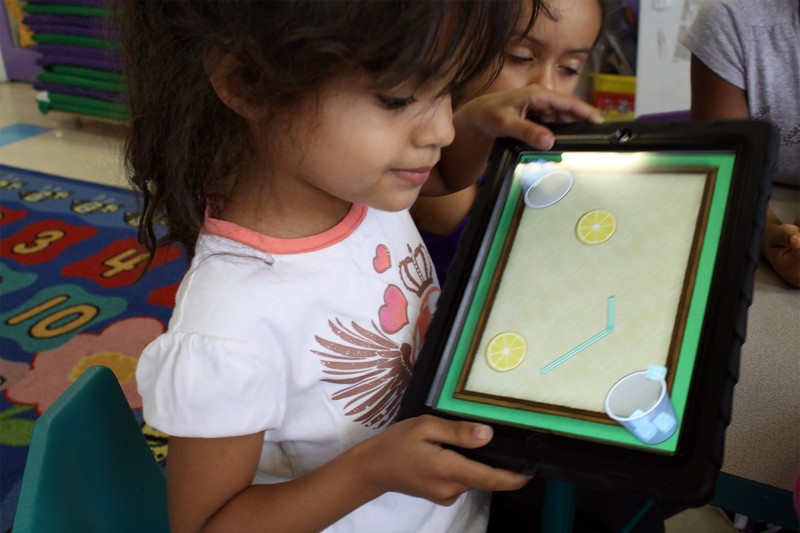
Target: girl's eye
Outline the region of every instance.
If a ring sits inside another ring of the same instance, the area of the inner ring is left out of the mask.
[[[513,54],[509,54],[509,60],[514,63],[530,63],[534,61],[534,58],[530,56],[522,56]]]
[[[402,97],[396,97],[385,95],[380,95],[380,94],[376,96],[382,104],[389,109],[401,109],[406,107],[417,101],[414,96]]]
[[[575,76],[580,75],[580,71],[579,70],[572,67],[566,66],[565,66],[560,67],[560,68],[562,72],[569,76]]]
[[[510,62],[520,64],[527,63],[531,63],[535,61],[535,55],[532,50],[525,46],[514,46],[507,50],[507,56]]]

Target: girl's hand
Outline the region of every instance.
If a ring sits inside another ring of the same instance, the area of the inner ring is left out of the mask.
[[[603,117],[599,110],[575,96],[558,93],[547,89],[537,84],[534,84],[518,89],[481,95],[467,102],[457,110],[454,120],[470,122],[484,134],[492,138],[505,137],[512,137],[542,149],[550,149],[554,142],[553,133],[541,123],[563,123],[583,121],[602,123]]]
[[[454,142],[443,150],[440,162],[423,188],[422,196],[441,196],[462,190],[477,182],[485,170],[495,139],[502,137],[511,137],[541,149],[551,149],[554,143],[554,133],[542,123],[589,121],[595,123],[604,122],[600,110],[574,96],[556,93],[537,84],[532,84],[523,88],[481,95],[466,102],[455,111],[453,118],[456,133]]]
[[[775,216],[771,224],[769,218],[762,242],[762,251],[776,272],[786,281],[794,287],[800,287],[800,215],[798,215],[793,224],[779,222]]]
[[[451,505],[460,494],[476,488],[488,491],[514,490],[522,487],[530,480],[530,476],[492,467],[469,459],[455,451],[441,446],[445,444],[469,449],[478,448],[488,443],[492,437],[492,427],[469,422],[457,422],[425,415],[417,418],[402,421],[390,427],[380,434],[354,447],[350,452],[358,456],[356,464],[362,465],[362,473],[367,483],[372,486],[375,493],[398,492],[428,499],[442,505]]]

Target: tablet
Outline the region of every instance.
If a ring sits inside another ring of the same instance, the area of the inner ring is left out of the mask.
[[[489,464],[599,489],[645,493],[660,500],[699,504],[711,499],[720,464],[744,335],[777,146],[774,127],[759,121],[577,124],[553,127],[557,139],[553,150],[541,151],[508,139],[498,141],[405,396],[400,409],[400,419],[427,413],[447,418],[479,421],[494,426],[495,437],[487,447],[461,452]]]

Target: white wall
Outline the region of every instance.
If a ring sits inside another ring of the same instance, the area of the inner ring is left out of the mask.
[[[690,106],[690,80],[689,75],[690,55],[687,49],[678,43],[678,35],[690,25],[696,14],[698,6],[704,0],[642,0],[639,7],[639,27],[637,53],[636,115],[688,110]]]
[[[4,82],[8,81],[7,73],[6,72],[5,67],[2,56],[2,52],[0,52],[0,82]]]
[[[3,39],[0,39],[0,82],[8,81],[8,79],[3,58],[2,43]],[[6,22],[4,17],[0,16],[0,31],[5,32],[11,31],[6,26]],[[5,9],[5,5],[0,3],[0,9]]]

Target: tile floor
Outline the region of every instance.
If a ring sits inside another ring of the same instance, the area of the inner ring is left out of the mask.
[[[78,119],[71,115],[62,113],[41,114],[37,109],[34,91],[29,84],[17,82],[0,82],[0,163],[13,166],[79,179],[116,186],[125,186],[121,154],[121,143],[124,133],[124,126],[91,119]],[[667,533],[730,533],[738,531],[721,511],[710,506],[690,509],[667,520]]]
[[[61,113],[40,114],[35,99],[35,92],[28,83],[16,82],[0,82],[0,163],[67,177],[118,186],[124,186],[120,148],[123,135],[123,127],[119,125],[90,119],[77,119],[72,115]]]

